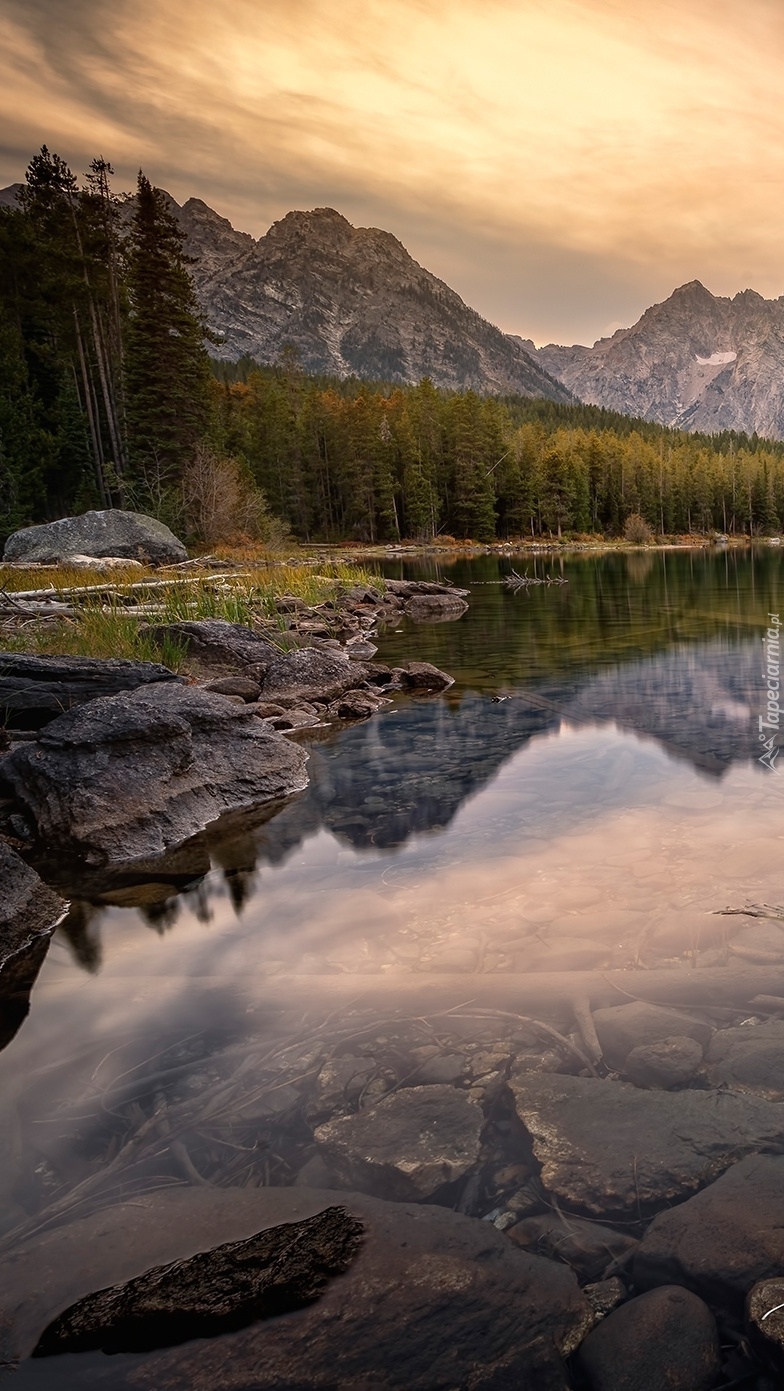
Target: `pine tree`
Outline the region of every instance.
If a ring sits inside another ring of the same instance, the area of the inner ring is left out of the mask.
[[[207,428],[210,410],[210,367],[204,343],[206,328],[199,311],[184,246],[184,236],[163,195],[140,171],[136,206],[129,241],[127,274],[129,314],[125,360],[126,413],[132,485],[137,502],[161,510],[172,495]]]

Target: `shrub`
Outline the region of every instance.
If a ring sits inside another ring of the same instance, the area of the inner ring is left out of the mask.
[[[650,545],[653,540],[653,533],[645,519],[638,513],[632,513],[627,518],[624,525],[624,539],[628,542],[635,545]]]

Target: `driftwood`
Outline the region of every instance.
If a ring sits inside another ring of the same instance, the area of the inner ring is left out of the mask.
[[[569,582],[564,576],[551,576],[541,577],[531,576],[527,573],[521,576],[513,568],[511,573],[504,577],[504,583],[510,588],[515,590],[538,585],[562,585]]]
[[[40,589],[25,591],[9,591],[5,589],[0,590],[0,595],[4,601],[15,603],[21,600],[52,600],[54,596],[100,596],[106,594],[126,595],[131,591],[165,589],[182,585],[205,584],[211,582],[225,583],[229,578],[233,580],[252,577],[253,572],[234,572],[230,577],[225,572],[201,576],[195,581],[191,576],[177,577],[161,580],[141,580],[128,583],[103,583],[72,587],[58,587],[50,586]]]

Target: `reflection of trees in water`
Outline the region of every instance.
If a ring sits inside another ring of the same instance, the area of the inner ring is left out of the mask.
[[[67,915],[58,928],[58,933],[66,941],[75,961],[90,974],[97,974],[102,964],[102,948],[100,934],[100,919],[103,910],[100,906],[84,900],[74,900]]]

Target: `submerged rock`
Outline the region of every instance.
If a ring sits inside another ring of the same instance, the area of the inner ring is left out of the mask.
[[[270,1228],[240,1242],[231,1242],[164,1266],[155,1267],[127,1282],[92,1294],[72,1305],[45,1329],[32,1355],[40,1357],[99,1349],[106,1353],[139,1352],[179,1344],[193,1338],[213,1337],[305,1306],[320,1297],[329,1277],[345,1272],[359,1251],[364,1226],[343,1208],[332,1206],[314,1217]]]
[[[565,1267],[518,1250],[494,1227],[443,1208],[383,1202],[363,1195],[341,1194],[338,1201],[365,1230],[362,1247],[344,1275],[329,1281],[320,1299],[295,1313],[254,1325],[223,1337],[128,1359],[121,1356],[89,1362],[90,1385],[100,1391],[241,1391],[278,1391],[287,1386],[319,1391],[433,1391],[434,1387],[460,1387],[462,1391],[505,1391],[518,1386],[536,1387],[537,1391],[567,1391],[564,1361],[592,1325],[592,1315],[572,1273]],[[152,1266],[184,1258],[219,1242],[238,1241],[280,1223],[300,1221],[335,1205],[336,1194],[299,1188],[208,1190],[191,1188],[149,1194],[44,1234],[0,1262],[0,1322],[7,1330],[8,1358],[27,1356],[52,1318],[90,1291],[130,1279]],[[69,1374],[78,1373],[79,1363],[71,1360]]]
[[[708,1075],[713,1085],[723,1085],[778,1101],[784,1100],[784,1019],[771,1019],[762,1023],[717,1031],[712,1040],[706,1058]]]
[[[551,1213],[527,1218],[513,1226],[508,1234],[515,1244],[549,1258],[561,1260],[568,1265],[584,1280],[597,1280],[612,1262],[625,1255],[637,1245],[637,1239],[599,1223],[588,1221],[570,1214]]]
[[[622,1305],[603,1319],[581,1344],[577,1359],[592,1391],[710,1391],[717,1384],[721,1369],[720,1345],[716,1323],[708,1307],[692,1293],[678,1287],[670,1286],[646,1293]]]
[[[583,1077],[546,1075],[515,1072],[509,1081],[518,1115],[532,1136],[534,1153],[542,1165],[542,1183],[564,1204],[596,1216],[651,1214],[666,1205],[682,1201],[719,1175],[740,1157],[784,1146],[784,1107],[735,1093],[643,1091],[629,1084]]]
[[[164,523],[146,515],[117,509],[87,511],[81,515],[25,528],[14,533],[6,541],[3,558],[7,562],[22,562],[31,564],[67,562],[71,556],[140,560],[153,565],[176,563],[188,559],[185,547]]]
[[[780,1276],[784,1266],[784,1156],[759,1155],[737,1162],[708,1187],[674,1209],[659,1214],[650,1225],[636,1251],[633,1266],[635,1284],[642,1289],[662,1284],[679,1283],[693,1290],[713,1304],[737,1311],[755,1282]]]
[[[784,1277],[762,1280],[754,1285],[746,1300],[745,1323],[750,1345],[769,1365],[780,1372],[784,1367]]]
[[[12,729],[38,729],[74,707],[103,696],[162,682],[178,682],[179,678],[165,666],[154,663],[117,658],[103,659],[8,653],[0,661],[0,723]]]
[[[693,1038],[674,1036],[632,1049],[623,1066],[624,1076],[636,1085],[642,1087],[667,1089],[687,1082],[694,1076],[702,1064],[703,1056],[702,1046]]]
[[[480,1105],[467,1092],[443,1085],[406,1087],[353,1115],[337,1117],[316,1129],[316,1139],[331,1170],[348,1186],[385,1198],[401,1201],[421,1201],[433,1197],[441,1187],[464,1177],[478,1160],[484,1118]]]
[[[50,723],[36,741],[15,748],[0,762],[0,785],[16,798],[32,833],[46,848],[67,847],[94,864],[116,863],[159,854],[183,841],[226,812],[252,807],[303,789],[307,782],[306,753],[256,718],[252,708],[193,687],[162,683],[124,694],[94,700]]]
[[[655,1043],[670,1037],[690,1037],[706,1048],[712,1033],[710,1025],[679,1011],[640,1001],[618,1006],[595,1010],[594,1023],[604,1058],[611,1066],[620,1067],[634,1048]]]

